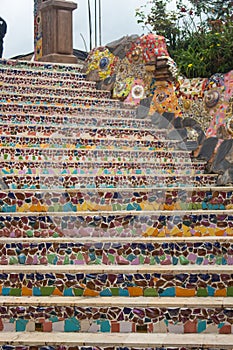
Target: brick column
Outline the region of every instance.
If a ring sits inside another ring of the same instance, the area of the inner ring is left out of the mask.
[[[73,54],[73,34],[72,11],[77,8],[77,4],[73,2],[69,1],[61,0],[48,0],[43,2],[42,3],[40,9],[41,13],[42,25],[42,57],[38,60],[45,62],[73,63],[77,63],[77,58]]]

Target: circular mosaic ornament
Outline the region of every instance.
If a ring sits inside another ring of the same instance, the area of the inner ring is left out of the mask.
[[[100,60],[99,64],[99,68],[102,70],[104,70],[108,69],[109,62],[109,58],[107,57],[102,57]]]
[[[96,71],[98,74],[100,79],[104,79],[108,77],[113,75],[115,72],[115,68],[118,58],[113,55],[109,50],[104,48],[105,47],[100,47],[92,50],[89,54],[86,63],[87,61],[87,69],[86,74],[88,74],[93,71]]]
[[[140,99],[144,97],[144,87],[141,85],[135,85],[132,89],[132,97],[136,99]]]
[[[211,108],[215,106],[216,106],[219,101],[220,97],[220,93],[216,90],[211,90],[207,92],[204,97],[204,101],[205,105],[207,108]]]
[[[183,106],[185,110],[189,110],[191,107],[191,100],[185,99],[183,102]]]

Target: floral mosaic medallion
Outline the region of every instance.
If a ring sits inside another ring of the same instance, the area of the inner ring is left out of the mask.
[[[151,115],[155,112],[162,114],[165,112],[171,112],[175,114],[175,116],[177,116],[181,115],[181,112],[178,104],[178,100],[175,93],[174,86],[172,83],[164,81],[160,82],[155,82],[154,87],[154,93],[151,104],[149,114]]]
[[[88,74],[92,71],[96,71],[99,78],[99,80],[104,79],[108,77],[113,75],[115,72],[115,67],[118,60],[118,58],[111,53],[107,48],[99,47],[101,48],[96,48],[91,51],[87,59],[87,69],[86,73]]]

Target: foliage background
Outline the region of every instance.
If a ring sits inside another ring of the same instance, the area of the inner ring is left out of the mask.
[[[153,0],[148,2],[136,10],[136,14],[137,22],[142,24],[143,28],[165,37],[170,55],[176,62],[181,74],[189,78],[200,77],[209,77],[216,73],[225,73],[233,69],[233,0]],[[171,2],[175,6],[175,10],[169,9]]]

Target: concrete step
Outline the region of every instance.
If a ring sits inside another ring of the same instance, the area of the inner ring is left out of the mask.
[[[2,168],[1,174],[2,176],[2,184],[0,185],[12,189],[65,189],[79,189],[84,188],[92,190],[96,188],[96,189],[139,188],[157,188],[169,186],[170,188],[177,187],[184,188],[188,187],[192,188],[196,186],[215,186],[217,178],[217,174],[180,175],[170,174],[158,174],[152,175],[124,174],[122,175],[102,174],[102,169],[99,175],[86,173],[76,176],[77,170],[72,163],[72,168],[68,170],[62,170],[70,164],[57,163],[57,167],[52,166],[52,163],[46,164],[46,168],[40,168],[43,163],[29,163],[5,162],[1,164]],[[60,169],[58,168],[60,164]]]
[[[198,298],[198,308],[197,305],[197,298],[181,298],[171,301],[171,298],[159,298],[155,297],[147,298],[140,297],[134,298],[114,297],[109,304],[109,297],[97,298],[67,297],[0,297],[1,307],[1,317],[2,331],[24,332],[25,331],[35,332],[36,330],[56,332],[56,331],[71,332],[77,332],[110,333],[114,332],[127,333],[130,331],[136,333],[155,333],[159,332],[164,333],[182,334],[187,333],[199,333],[226,334],[233,333],[233,326],[231,325],[233,317],[233,298]]]
[[[9,238],[0,238],[0,265],[17,265],[21,264],[30,265],[97,265],[101,264],[106,265],[131,265],[136,266],[141,264],[148,265],[197,265],[201,266],[206,265],[233,265],[233,237],[195,237],[133,238],[101,238],[96,239],[92,238],[33,238],[33,242],[30,238]]]
[[[66,187],[69,188],[83,188],[87,187],[78,184],[78,178],[85,175],[93,178],[103,176],[101,179],[107,181],[108,185],[102,185],[102,188],[115,188],[117,187],[109,182],[109,176],[114,177],[111,179],[122,184],[118,188],[127,188],[127,182],[129,183],[129,187],[134,188],[132,180],[139,181],[140,179],[140,184],[136,184],[136,188],[159,188],[169,186],[173,188],[176,187],[182,188],[187,187],[191,188],[197,186],[215,186],[216,182],[217,174],[202,174],[202,169],[194,167],[191,168],[185,165],[178,167],[170,165],[164,167],[159,164],[156,168],[156,164],[149,164],[146,168],[144,164],[126,163],[113,163],[109,164],[103,163],[98,163],[93,166],[89,163],[84,166],[82,162],[65,159],[57,160],[45,158],[45,160],[28,161],[27,158],[24,162],[19,156],[18,167],[12,171],[13,166],[17,160],[17,156],[12,161],[1,162],[3,176],[9,178],[4,180],[9,184],[9,188],[16,189],[17,187],[11,185],[10,176],[14,176],[22,177],[22,175],[35,176],[39,176],[44,177],[45,175],[63,178],[59,180],[61,189],[61,180],[63,183],[65,177],[74,177],[73,181],[77,185]],[[19,188],[39,188],[46,189],[46,187],[40,187],[22,186]],[[144,177],[148,176],[148,183],[145,182]],[[88,188],[95,188],[97,187],[89,184]],[[161,183],[155,182],[160,179]],[[67,169],[64,168],[66,164]],[[118,178],[120,176],[120,182]]]
[[[127,153],[123,150],[116,151],[107,149],[101,150],[81,150],[61,148],[36,148],[24,147],[19,145],[19,147],[2,147],[0,150],[0,162],[8,168],[10,167],[13,162],[24,163],[25,168],[37,168],[39,163],[41,167],[50,171],[58,172],[58,169],[64,168],[64,162],[67,166],[67,173],[71,171],[75,174],[89,171],[89,174],[103,174],[101,173],[109,174],[113,171],[113,175],[132,174],[148,174],[160,175],[164,174],[175,175],[194,175],[203,174],[206,166],[206,162],[188,158],[184,159],[174,157],[181,154],[172,152],[174,156],[173,158],[169,153],[163,151],[157,150],[156,153],[152,152],[131,151]],[[138,153],[141,157],[137,158]]]
[[[133,150],[160,150],[164,152],[175,150],[188,153],[188,150],[180,151],[180,145],[184,145],[184,142],[173,140],[158,140],[155,136],[143,135],[143,133],[132,132],[125,136],[113,131],[104,130],[100,131],[94,130],[90,130],[89,133],[83,134],[80,132],[75,133],[67,132],[71,136],[66,136],[66,130],[64,130],[64,134],[56,131],[52,132],[48,130],[40,130],[40,128],[33,128],[33,129],[26,127],[21,128],[16,126],[10,127],[0,127],[0,144],[10,147],[16,147],[21,145],[22,147],[67,148],[79,149],[80,148],[84,149],[88,148],[101,149],[103,148]]]
[[[76,130],[83,132],[92,128],[95,129],[108,128],[108,130],[121,130],[123,134],[127,129],[134,131],[140,129],[152,133],[159,139],[166,139],[167,130],[164,129],[154,130],[153,126],[149,118],[147,119],[139,119],[127,118],[122,115],[116,113],[108,116],[102,110],[102,115],[98,115],[93,116],[94,110],[90,110],[88,115],[86,110],[82,109],[82,113],[78,112],[71,114],[65,113],[62,115],[51,110],[51,115],[46,115],[44,110],[39,113],[36,110],[35,113],[25,111],[25,113],[19,111],[18,114],[0,111],[0,122],[6,125],[6,123],[15,125],[19,125],[23,124],[27,125],[38,126],[45,125],[50,128],[54,128],[63,132],[64,130],[71,129],[75,132]]]
[[[24,101],[15,101],[11,99],[5,98],[7,99],[0,99],[0,105],[2,113],[13,113],[11,112],[30,114],[41,114],[48,116],[58,115],[61,117],[72,116],[76,116],[77,114],[81,114],[85,117],[109,117],[118,119],[119,118],[128,118],[135,119],[136,115],[136,109],[126,109],[125,105],[121,104],[119,108],[118,107],[110,106],[110,107],[97,104],[94,106],[88,102],[87,104],[83,104],[73,103],[69,104],[65,103],[51,103],[47,102],[43,104],[37,103],[34,104],[30,102]]]
[[[8,122],[6,126],[5,121],[0,123],[0,133],[3,136],[17,135],[18,136],[27,136],[48,137],[55,138],[59,136],[68,137],[74,137],[86,139],[105,139],[107,138],[111,140],[115,139],[126,140],[133,142],[142,141],[153,142],[157,141],[159,147],[172,147],[178,149],[180,143],[183,150],[185,144],[180,140],[167,139],[160,134],[160,130],[154,131],[151,129],[143,129],[135,128],[127,129],[114,126],[91,126],[86,125],[85,127],[78,125],[78,119],[76,119],[76,125],[73,127],[65,123],[65,125],[48,125],[47,123],[41,124],[29,124],[23,123],[19,124]],[[165,130],[161,130],[162,134]]]
[[[1,91],[4,93],[14,94],[16,93],[24,95],[25,94],[34,94],[46,96],[50,95],[55,96],[61,97],[65,96],[73,98],[77,96],[90,98],[91,97],[95,98],[108,99],[111,97],[110,91],[100,90],[93,88],[89,88],[84,86],[80,87],[75,87],[71,86],[66,87],[46,85],[35,85],[33,81],[29,82],[22,81],[19,77],[20,85],[16,81],[9,83],[5,81],[1,81]]]
[[[23,345],[28,350],[36,349],[41,350],[45,346],[52,346],[54,350],[58,350],[61,348],[61,344],[68,350],[70,350],[74,348],[78,350],[95,350],[98,346],[98,350],[172,350],[193,350],[204,349],[215,350],[219,349],[224,350],[232,349],[233,343],[233,334],[187,334],[167,334],[161,333],[151,334],[119,333],[83,333],[69,332],[69,336],[65,337],[63,332],[56,332],[52,334],[49,332],[0,332],[0,344],[2,344],[2,350],[8,350],[10,345],[12,350],[21,350]]]
[[[0,266],[0,295],[5,297],[16,296],[31,296],[44,297],[48,296],[67,297],[109,297],[109,305],[117,297],[125,297],[129,298],[140,297],[165,297],[177,299],[185,297],[195,297],[197,305],[199,306],[198,297],[208,297],[212,298],[221,297],[226,298],[233,297],[232,275],[232,266],[204,266],[190,265],[186,266],[178,265],[172,267],[159,265],[155,266],[147,265],[129,266],[109,265],[81,265],[71,266],[63,265],[59,266],[53,265],[40,265],[36,266],[30,265],[7,265],[5,266]],[[148,307],[151,305],[148,301]]]
[[[145,212],[155,210],[204,210],[228,210],[233,209],[233,189],[226,187],[221,191],[216,188],[210,191],[205,189],[200,191],[196,189],[187,189],[174,191],[170,187],[164,190],[158,189],[145,189],[141,192],[134,188],[130,189],[110,191],[105,189],[101,190],[80,189],[70,190],[65,189],[51,190],[22,189],[18,190],[0,190],[0,212],[8,211],[6,209],[14,206],[16,212],[36,211],[34,209],[38,205],[48,212],[66,212],[70,207],[70,211],[97,211],[104,212],[105,210],[112,211],[119,211],[142,210]]]
[[[80,73],[85,77],[85,74],[82,73],[83,67],[82,65],[76,64],[47,63],[31,61],[15,60],[11,59],[5,60],[7,59],[0,59],[0,67],[2,70],[2,72],[6,72],[10,75],[12,73],[18,75],[17,74],[24,76],[29,76],[34,74],[36,76],[47,76],[45,75],[55,76],[59,75],[61,79],[61,77],[67,78],[68,77],[73,76],[77,78]]]
[[[74,237],[81,238],[85,237],[89,239],[95,237],[127,237],[131,238],[152,237],[173,237],[228,236],[233,236],[233,230],[232,224],[233,218],[233,210],[203,210],[163,211],[165,210],[147,212],[139,211],[111,211],[99,212],[89,211],[77,212],[71,211],[63,212],[42,212],[46,209],[41,205],[36,204],[33,212],[13,212],[15,207],[7,207],[8,212],[1,213],[0,220],[1,236],[14,238],[27,237]]]
[[[158,136],[162,136],[154,130],[148,129],[147,130],[143,129],[133,128],[129,129],[121,128],[114,126],[85,126],[78,125],[78,117],[75,117],[76,123],[74,126],[67,125],[67,120],[64,125],[48,125],[48,123],[40,124],[35,124],[19,123],[21,124],[12,123],[8,120],[7,126],[5,122],[0,122],[0,130],[2,134],[9,135],[19,135],[21,134],[27,136],[33,135],[40,136],[49,136],[53,137],[54,134],[63,136],[68,137],[74,136],[81,137],[96,137],[101,138],[105,137],[136,140],[138,139],[151,141],[156,140],[161,142],[161,145],[163,142],[177,144],[181,141],[175,140],[167,140],[164,138]]]
[[[84,160],[86,155],[86,160],[94,162],[112,162],[116,161],[121,162],[132,162],[138,163],[147,162],[151,163],[152,161],[165,166],[171,164],[187,164],[192,165],[192,161],[195,164],[205,164],[205,162],[193,160],[189,151],[178,150],[144,149],[146,150],[128,149],[117,150],[112,147],[104,147],[100,149],[92,147],[88,149],[80,148],[75,149],[75,146],[70,143],[72,139],[66,138],[69,143],[66,146],[62,144],[54,147],[48,143],[32,143],[33,141],[37,142],[37,138],[22,137],[22,142],[24,139],[24,144],[17,144],[17,137],[12,138],[2,137],[1,141],[1,149],[11,149],[16,150],[22,154],[40,154],[41,152],[49,156],[54,154],[63,155],[75,153],[73,154],[80,160]],[[12,144],[11,140],[14,141],[14,147]],[[11,144],[9,147],[6,143]]]
[[[106,99],[102,98],[92,97],[84,96],[86,97],[79,96],[77,95],[73,97],[66,96],[65,93],[63,96],[59,96],[47,94],[40,95],[36,94],[29,93],[19,94],[12,92],[12,93],[5,91],[0,91],[0,102],[14,101],[18,103],[35,104],[47,105],[48,104],[74,104],[72,105],[78,107],[84,106],[88,108],[97,106],[101,106],[103,108],[116,108],[120,109],[123,104],[117,100]],[[127,105],[125,105],[125,109],[127,109]]]
[[[80,80],[72,74],[70,76],[64,76],[64,74],[60,77],[63,79],[57,79],[57,77],[49,76],[45,76],[38,74],[33,76],[28,74],[29,75],[22,75],[20,70],[18,74],[15,73],[11,70],[7,70],[1,67],[0,66],[1,78],[1,82],[5,84],[13,84],[17,83],[29,86],[31,85],[38,86],[46,87],[46,86],[59,88],[63,87],[75,88],[79,88],[83,87],[95,89],[96,87],[96,82],[84,80],[82,75]]]

